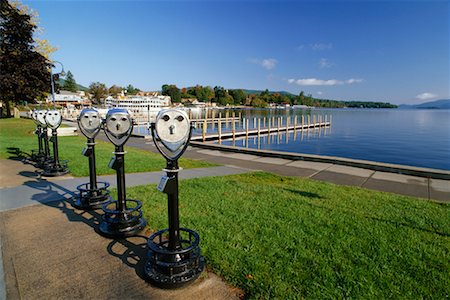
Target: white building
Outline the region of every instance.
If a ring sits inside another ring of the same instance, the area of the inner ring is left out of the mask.
[[[171,100],[170,96],[126,96],[121,95],[116,98],[110,96],[105,99],[105,104],[108,109],[113,108],[120,108],[127,109],[133,116],[137,123],[144,122],[148,122],[155,119],[157,114],[161,109],[169,107],[171,104]]]
[[[67,106],[70,104],[78,106],[85,105],[89,105],[91,104],[90,100],[88,100],[84,91],[71,92],[66,90],[62,90],[57,94],[55,94],[55,100],[56,104],[68,107]],[[53,99],[52,94],[50,94],[47,99],[47,103],[52,103]]]

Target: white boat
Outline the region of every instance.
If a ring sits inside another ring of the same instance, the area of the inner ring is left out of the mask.
[[[108,109],[115,108],[121,108],[126,109],[132,114],[133,118],[137,123],[141,123],[154,121],[159,111],[170,106],[171,100],[169,96],[120,96],[116,98],[110,97],[106,98],[106,106]]]

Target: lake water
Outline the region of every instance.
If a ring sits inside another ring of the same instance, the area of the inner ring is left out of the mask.
[[[306,118],[307,115],[332,115],[332,124],[331,128],[300,131],[295,136],[292,130],[287,137],[285,132],[279,135],[272,135],[269,140],[267,135],[261,137],[258,142],[257,137],[251,137],[247,143],[244,138],[235,141],[235,146],[300,153],[323,155],[359,159],[406,165],[450,170],[450,110],[417,110],[387,109],[328,109],[296,110],[292,109],[284,110],[266,109],[262,110],[248,109],[234,111],[237,116],[240,111],[242,118],[249,119],[249,128],[255,127],[254,118],[261,118],[261,127],[263,118],[281,117],[290,119],[291,125],[295,115],[299,123],[302,115]],[[231,124],[223,124],[222,131],[231,130]],[[233,145],[232,140],[222,140],[223,145]],[[242,129],[244,123],[240,122],[236,126],[237,130]],[[209,127],[208,132],[217,131],[217,124],[215,128]],[[193,134],[201,134],[201,130],[197,129]],[[222,111],[222,118],[226,112]]]

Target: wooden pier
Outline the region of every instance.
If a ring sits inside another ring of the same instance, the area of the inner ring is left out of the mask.
[[[244,130],[239,131],[231,130],[233,131],[222,132],[220,126],[217,133],[209,134],[206,133],[206,127],[204,126],[202,131],[202,135],[194,136],[190,139],[193,141],[213,141],[225,139],[235,139],[241,137],[245,137],[247,140],[249,136],[254,136],[269,135],[281,132],[285,132],[294,131],[295,134],[297,130],[306,130],[310,129],[330,127],[332,122],[328,121],[320,122],[306,124],[304,123],[289,125],[289,122],[287,122],[287,126],[280,127],[277,123],[276,127],[270,127],[270,123],[268,127],[261,128],[261,123],[259,118],[258,121],[258,125],[256,129],[248,129],[248,119],[244,124],[246,125]]]

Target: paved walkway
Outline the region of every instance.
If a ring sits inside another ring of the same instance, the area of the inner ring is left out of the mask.
[[[18,174],[10,174],[9,185],[15,184],[17,186],[2,188],[0,186],[0,212],[36,204],[39,203],[46,203],[59,200],[67,200],[75,196],[76,188],[79,185],[90,181],[88,177],[80,177],[76,178],[69,176],[65,176],[58,178],[42,178],[34,171],[19,171]],[[188,169],[183,170],[179,175],[179,179],[186,179],[199,177],[216,176],[220,176],[248,172],[248,170],[237,167],[225,166],[219,166],[219,167]],[[158,171],[156,172],[134,173],[126,174],[126,185],[130,187],[140,185],[159,183],[160,179],[164,172]],[[111,187],[116,187],[116,175],[109,175],[105,176],[98,176],[98,181],[105,181],[110,183]],[[4,163],[0,159],[0,172],[5,172]],[[11,162],[8,162],[8,167],[13,168]],[[25,167],[29,170],[29,165]]]

